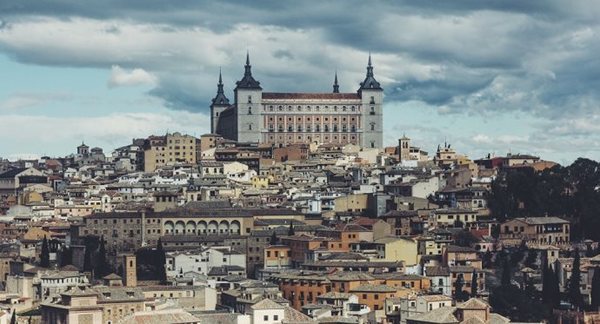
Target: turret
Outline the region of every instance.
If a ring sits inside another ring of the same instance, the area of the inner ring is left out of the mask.
[[[222,74],[220,69],[219,74],[219,80],[217,86],[217,92],[216,97],[212,99],[212,103],[210,107],[211,109],[211,133],[217,133],[219,118],[222,112],[230,106],[229,99],[225,96],[224,92],[224,88],[222,80]]]
[[[237,118],[236,131],[237,136],[236,140],[248,142],[259,142],[261,138],[260,120],[261,116],[262,89],[259,82],[253,78],[250,63],[249,54],[247,52],[244,76],[240,81],[236,82],[235,95],[235,101]]]
[[[336,71],[334,79],[333,89],[333,93],[339,93],[339,87],[338,80],[337,71]]]
[[[361,98],[362,106],[362,114],[364,134],[361,138],[361,146],[368,148],[383,148],[383,120],[382,116],[383,90],[375,78],[374,75],[371,55],[369,54],[366,77],[363,82],[360,83],[360,88],[358,89],[358,93]]]

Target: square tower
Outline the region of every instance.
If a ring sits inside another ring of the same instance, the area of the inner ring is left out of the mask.
[[[361,98],[362,110],[362,124],[363,134],[360,145],[365,148],[383,148],[383,90],[374,77],[373,68],[371,61],[371,56],[369,55],[366,78],[360,85],[358,92]]]
[[[261,131],[263,127],[261,120],[262,110],[261,112],[262,100],[262,89],[259,82],[254,79],[251,72],[251,67],[248,53],[247,56],[244,76],[240,81],[236,82],[235,95],[237,134],[237,142],[259,142],[261,139]]]
[[[137,287],[137,275],[136,268],[137,270],[136,260],[136,256],[132,254],[127,254],[123,256],[123,271],[124,285],[127,287]]]

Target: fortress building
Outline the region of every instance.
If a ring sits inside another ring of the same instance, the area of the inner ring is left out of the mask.
[[[368,148],[382,148],[383,144],[382,134],[383,120],[382,108],[383,100],[383,89],[375,79],[370,54],[368,61],[366,77],[355,93],[340,93],[336,72],[332,92],[320,93],[289,93],[265,92],[258,81],[252,75],[249,55],[247,55],[244,75],[241,80],[236,82],[233,105],[224,93],[222,78],[220,73],[217,93],[211,104],[211,132],[221,135],[225,138],[242,142],[257,142],[281,147],[289,144],[314,142],[318,143],[353,144]]]

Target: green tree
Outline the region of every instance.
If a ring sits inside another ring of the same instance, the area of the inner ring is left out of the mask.
[[[559,283],[558,273],[554,271],[550,270],[551,272],[551,286],[552,306],[555,307],[555,308],[559,306],[561,301],[561,295]]]
[[[533,269],[537,269],[537,265],[536,264],[538,257],[538,252],[537,250],[529,249],[527,252],[527,256],[524,262],[526,264],[524,265]]]
[[[543,276],[542,299],[544,303],[552,308],[558,307],[560,303],[560,291],[558,277],[556,273],[549,267],[544,267]]]
[[[548,305],[551,304],[551,290],[550,283],[551,277],[550,270],[548,267],[544,267],[542,271],[542,299],[544,303]]]
[[[592,278],[591,291],[591,306],[592,310],[597,310],[600,306],[600,271],[599,267],[594,269],[594,274]]]
[[[156,258],[156,262],[155,266],[158,273],[158,277],[161,283],[163,283],[163,284],[167,282],[167,277],[165,265],[166,261],[166,256],[163,247],[161,238],[159,238],[157,244],[156,253],[157,257]]]
[[[107,260],[107,252],[106,252],[104,236],[103,235],[100,239],[99,246],[96,258],[97,261],[95,275],[96,278],[101,278],[109,274],[110,272],[110,266]]]
[[[583,297],[580,290],[581,273],[580,270],[580,257],[579,250],[576,248],[574,252],[575,253],[572,267],[571,276],[569,280],[568,289],[568,296],[569,300],[574,307],[581,308],[583,305]]]
[[[10,319],[10,324],[16,324],[17,322],[16,312],[15,308],[12,312],[11,321]]]
[[[465,299],[465,295],[463,290],[464,284],[464,278],[462,274],[458,274],[457,278],[454,283],[454,298],[458,301],[464,301]]]
[[[501,278],[501,284],[504,286],[508,286],[512,285],[511,282],[511,269],[510,264],[508,259],[505,259],[503,263],[503,268]]]
[[[294,225],[293,227],[293,222],[290,222],[290,226],[288,232],[288,236],[294,236],[295,234]]]
[[[278,241],[278,239],[277,235],[276,230],[273,230],[270,241],[271,245],[276,245]]]
[[[492,266],[492,254],[488,248],[484,254],[483,253],[482,262],[484,268],[491,268]]]
[[[40,266],[46,268],[50,267],[50,258],[49,254],[50,254],[47,237],[45,235],[42,242],[42,245],[40,259]]]
[[[473,297],[477,297],[478,289],[478,274],[474,268],[472,275],[471,286],[471,292],[470,296]]]

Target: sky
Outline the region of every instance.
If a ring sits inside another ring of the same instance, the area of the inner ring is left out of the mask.
[[[368,55],[372,54],[375,76],[384,89],[384,145],[397,145],[397,139],[405,133],[415,145],[433,154],[437,146],[447,141],[459,152],[473,158],[510,153],[534,154],[566,165],[580,156],[600,160],[600,24],[600,0],[574,0],[356,1],[352,0],[290,1],[109,0],[92,2],[76,0],[1,0],[0,5],[0,157],[13,159],[46,155],[55,156],[70,155],[81,142],[110,150],[130,143],[133,138],[177,131],[197,136],[210,131],[209,107],[221,68],[227,96],[232,100],[235,81],[242,78],[246,52],[250,53],[253,74],[267,92],[329,92],[337,70],[341,92],[355,92],[365,74]]]

